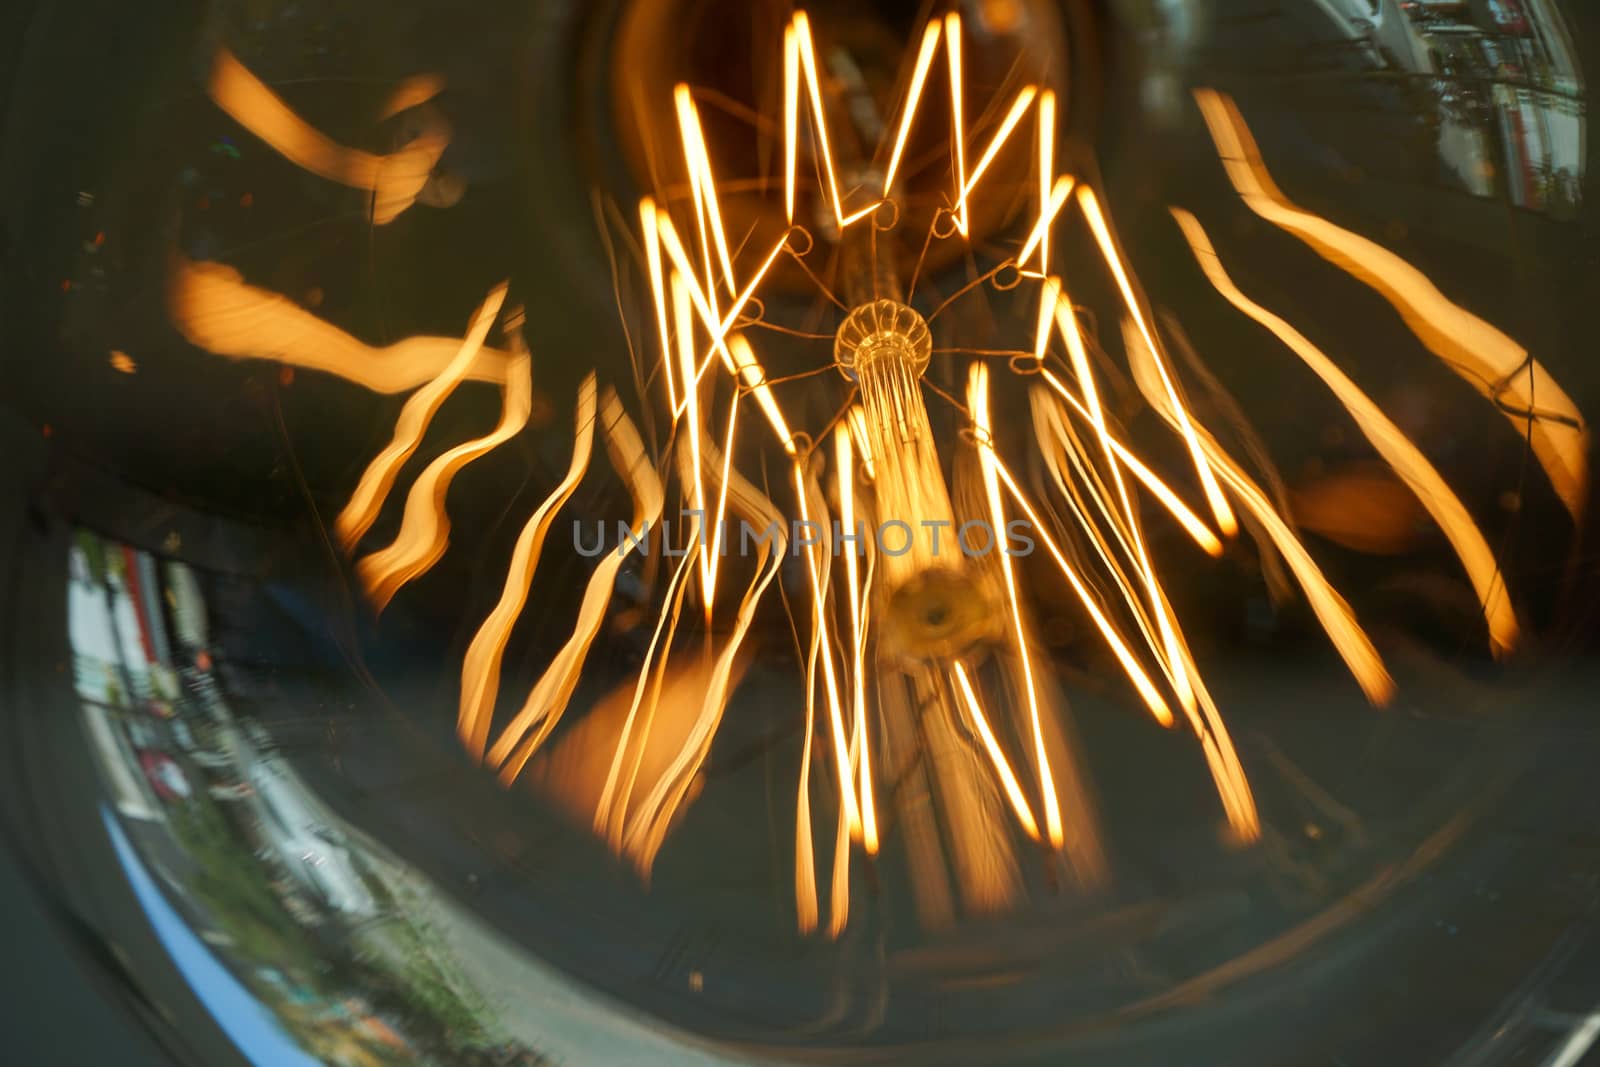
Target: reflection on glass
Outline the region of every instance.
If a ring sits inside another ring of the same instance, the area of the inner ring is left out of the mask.
[[[425,878],[349,827],[327,808],[247,711],[249,695],[226,693],[226,657],[211,644],[202,573],[80,530],[72,550],[68,593],[75,676],[94,750],[117,810],[105,815],[115,849],[158,935],[238,1045],[257,1064],[325,1063],[356,1066],[410,1063],[537,1065],[548,1061],[512,1033],[524,1029],[504,1016],[503,995],[461,961],[460,917]]]

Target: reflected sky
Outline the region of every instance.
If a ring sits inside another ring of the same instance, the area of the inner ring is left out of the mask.
[[[279,1024],[277,1018],[239,982],[228,968],[219,962],[185,919],[169,904],[111,811],[101,808],[104,825],[132,889],[160,939],[195,992],[242,1052],[254,1063],[264,1067],[316,1067],[319,1061],[306,1055]]]

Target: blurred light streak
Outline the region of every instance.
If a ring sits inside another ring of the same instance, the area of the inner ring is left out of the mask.
[[[1172,410],[1181,436],[1189,450],[1213,515],[1224,536],[1231,537],[1237,532],[1237,524],[1199,442],[1190,417],[1167,370],[1158,342],[1147,322],[1096,196],[1088,186],[1077,188],[1078,197],[1102,255],[1113,274],[1128,310],[1143,337],[1166,397],[1166,403]]]
[[[762,529],[776,528],[778,534],[770,541],[760,540],[755,563],[755,573],[740,602],[732,629],[726,638],[703,692],[701,710],[682,749],[643,801],[633,829],[624,837],[624,848],[633,856],[641,871],[648,874],[675,815],[706,758],[730,696],[747,659],[741,654],[759,603],[780,569],[788,548],[781,514],[763,493],[731,467],[727,467],[730,505],[738,515]]]
[[[378,119],[386,120],[412,108],[428,103],[445,90],[446,82],[442,76],[434,73],[424,72],[405,78],[393,91],[380,110]]]
[[[831,733],[839,779],[841,808],[852,830],[860,825],[860,816],[851,774],[840,689],[833,663],[827,594],[829,587],[831,553],[818,554],[816,536],[797,542],[797,546],[806,548],[807,574],[812,592],[814,640],[820,643],[820,656],[830,717]],[[796,463],[793,469],[795,487],[802,528],[821,537],[828,520],[819,489],[815,491],[817,520],[812,518],[813,509],[808,500],[810,487],[800,465]]]
[[[970,365],[967,392],[968,405],[973,414],[975,434],[989,446],[980,448],[979,453],[995,551],[1006,589],[1012,634],[1021,666],[1022,687],[1027,704],[1048,840],[1053,847],[1060,848],[1064,845],[1064,832],[1058,797],[1045,745],[1038,696],[1014,569],[1009,548],[1004,543],[1007,527],[998,476],[999,459],[994,447],[989,406],[989,379],[987,366],[980,360]]]
[[[473,759],[481,762],[496,701],[503,653],[512,630],[523,609],[548,531],[558,511],[570,498],[587,471],[592,452],[596,405],[596,385],[594,373],[588,374],[579,388],[576,408],[573,458],[563,479],[526,522],[514,547],[500,598],[475,635],[463,659],[462,688],[457,728],[458,736]]]
[[[1591,1012],[1576,1025],[1559,1047],[1540,1067],[1576,1067],[1600,1038],[1600,1012]]]
[[[702,524],[706,516],[706,498],[701,457],[703,430],[700,415],[700,386],[695,376],[695,360],[693,320],[687,283],[681,274],[674,272],[671,278],[673,318],[678,347],[680,373],[684,382],[685,440],[690,453],[691,488],[690,499],[691,508],[699,514]],[[698,557],[703,604],[709,621],[712,599],[711,563],[703,552]]]
[[[739,385],[754,396],[760,409],[786,452],[791,457],[797,455],[798,449],[795,439],[768,384],[764,367],[759,363],[747,338],[741,333],[734,333],[728,338],[729,348],[737,373]]]
[[[797,925],[800,934],[808,934],[814,931],[819,921],[819,905],[816,886],[815,861],[810,802],[811,758],[816,729],[817,669],[821,646],[821,627],[814,625],[806,658],[805,681],[805,722],[801,746],[801,762],[796,793],[795,876],[796,913]]]
[[[1039,216],[1018,254],[1014,257],[1019,269],[1024,269],[1026,262],[1037,248],[1040,252],[1040,266],[1037,272],[1039,276],[1048,277],[1048,238],[1050,230],[1056,223],[1062,209],[1074,189],[1076,182],[1073,176],[1064,174],[1057,177],[1042,202]]]
[[[372,221],[379,226],[390,222],[412,205],[428,180],[449,139],[439,128],[427,130],[395,154],[382,156],[339,145],[303,120],[226,48],[217,49],[206,90],[221,109],[295,165],[328,180],[373,193]]]
[[[620,731],[612,761],[595,807],[594,828],[620,855],[629,803],[651,737],[655,714],[662,697],[662,687],[687,585],[685,579],[697,556],[697,550],[684,551],[679,564],[674,569],[664,594],[663,606],[636,680],[632,701]],[[634,741],[634,725],[643,706],[644,718]],[[625,762],[629,764],[627,776],[619,779]],[[632,746],[634,758],[631,762],[624,759]]]
[[[1134,593],[1133,585],[1088,517],[1088,507],[1061,470],[1051,451],[1044,453],[1058,486],[1123,597],[1152,653],[1176,691],[1183,677],[1190,695],[1182,704],[1187,719],[1198,740],[1230,824],[1239,841],[1250,842],[1259,837],[1259,818],[1246,777],[1218,710],[1191,655],[1166,594],[1158,582],[1148,585],[1154,602],[1148,608]],[[1091,421],[1088,411],[1057,382],[1050,382],[1061,398],[1041,386],[1033,390],[1035,422],[1042,425],[1041,441],[1057,438],[1088,488],[1088,493],[1131,561],[1135,556],[1128,529],[1108,507],[1109,493],[1090,465],[1086,450],[1061,415],[1060,401],[1065,399],[1086,422]],[[1156,715],[1163,726],[1175,725],[1170,712],[1164,706]],[[1150,615],[1166,622],[1162,639],[1153,632]]]
[[[1491,550],[1463,504],[1423,454],[1381,410],[1328,357],[1285,320],[1248,298],[1231,280],[1198,220],[1190,212],[1172,209],[1206,277],[1229,303],[1272,333],[1318,375],[1349,412],[1369,442],[1403,480],[1448,538],[1476,591],[1488,627],[1491,644],[1497,656],[1508,654],[1516,645],[1519,634],[1517,621],[1498,565]]]
[[[982,710],[981,704],[971,685],[964,665],[957,661],[953,666],[953,673],[963,697],[968,713],[1001,782],[1006,795],[1019,822],[1031,839],[1040,840],[1039,830],[1017,778],[999,745]]]
[[[1048,532],[1048,527],[1003,463],[995,462],[995,471],[1032,525],[1032,532],[1042,542],[1147,706],[1160,722],[1171,722],[1172,714],[1161,695],[1120,634],[1105,615],[1097,600]],[[993,445],[980,442],[980,447],[990,449]]]
[[[698,114],[688,86],[680,82],[673,91],[683,149],[689,169],[692,198],[705,259],[705,276],[709,290],[714,290],[711,256],[714,245],[730,295],[737,294],[737,286],[716,190],[716,183]]]
[[[870,482],[876,479],[876,473],[866,421],[865,409],[858,403],[851,403],[846,418],[855,448],[861,457],[861,470],[866,481]]]
[[[376,611],[380,613],[401,587],[426,573],[446,553],[451,526],[445,502],[453,478],[460,470],[512,438],[527,424],[532,408],[531,358],[519,353],[512,361],[504,388],[502,417],[491,433],[451,448],[431,462],[415,481],[405,503],[401,528],[391,544],[358,560],[356,571]]]
[[[1154,658],[1176,691],[1176,675],[1150,617],[1150,611],[1092,517],[1090,501],[1130,561],[1136,556],[1124,525],[1108,504],[1110,494],[1095,470],[1087,450],[1062,411],[1060,400],[1042,387],[1030,389],[1030,403],[1038,445],[1046,467],[1058,491],[1066,501],[1078,526],[1111,578]],[[1165,704],[1151,709],[1160,725],[1171,728],[1175,721]]]
[[[1062,292],[1056,306],[1056,320],[1066,344],[1090,420],[1099,442],[1122,509],[1122,524],[1126,540],[1131,543],[1133,564],[1142,576],[1160,635],[1162,651],[1167,663],[1181,704],[1191,713],[1195,706],[1194,687],[1182,658],[1177,651],[1176,623],[1171,617],[1141,533],[1138,517],[1131,500],[1110,437],[1091,366],[1070,298]]]
[[[662,247],[656,221],[657,210],[653,199],[647,196],[641,199],[639,206],[642,239],[646,253],[648,277],[655,311],[660,349],[660,365],[666,385],[670,410],[677,411],[679,404],[673,371],[665,284],[663,278]]]
[[[867,636],[858,563],[858,554],[853,544],[844,554],[851,623],[851,633],[854,729],[859,740],[860,804],[863,845],[869,855],[878,851],[878,836],[872,785],[868,719],[865,685],[865,660]],[[834,433],[836,463],[835,472],[842,527],[853,534],[857,531],[854,485],[856,474],[850,431],[846,425],[838,425]]]
[[[1042,366],[1045,360],[1056,317],[1056,306],[1060,297],[1061,287],[1061,279],[1057,276],[1047,276],[1041,285],[1040,301],[1035,333],[1034,353],[1035,361]]]
[[[1331,264],[1375,290],[1392,305],[1419,340],[1461,378],[1498,405],[1520,435],[1528,438],[1543,470],[1575,521],[1581,516],[1587,491],[1588,430],[1574,401],[1526,349],[1493,325],[1447,298],[1423,272],[1388,249],[1293,204],[1275,184],[1233,99],[1214,90],[1200,88],[1194,94],[1230,182],[1253,213],[1299,238]]]
[[[1257,517],[1307,595],[1309,605],[1371,703],[1385,705],[1394,693],[1394,684],[1375,648],[1356,620],[1348,603],[1334,590],[1294,532],[1279,515],[1264,492],[1208,433],[1198,437],[1209,457],[1242,505]],[[1136,383],[1151,404],[1175,430],[1179,422],[1159,384],[1152,357],[1132,323],[1124,320],[1124,339]]]
[[[261,359],[335,375],[379,394],[406,392],[439,377],[462,350],[460,338],[412,336],[382,347],[367,345],[277,293],[246,284],[237,270],[219,263],[179,260],[175,263],[168,294],[173,323],[191,344],[219,356],[232,359]],[[482,347],[462,375],[465,379],[504,384],[511,356],[505,351]]]
[[[728,491],[731,481],[732,458],[740,396],[736,391],[730,401],[722,459],[722,469],[716,509],[711,519],[710,544],[705,554],[709,557],[709,575],[705,592],[705,618],[710,627],[720,559],[725,551],[723,540],[726,535],[724,522],[728,501]]]
[[[613,466],[628,488],[634,504],[629,536],[614,550],[606,553],[596,567],[585,590],[572,636],[554,657],[518,713],[489,750],[488,763],[498,768],[503,784],[514,782],[535,750],[559,720],[575,688],[590,647],[598,633],[620,569],[660,517],[664,503],[663,488],[637,430],[614,393],[607,388],[601,399],[600,410],[608,455]]]
[[[643,705],[648,722],[634,730],[633,713],[640,708],[636,683],[626,682],[598,700],[581,721],[565,731],[531,762],[525,776],[546,790],[575,821],[581,824],[594,821],[599,813],[608,811],[617,818],[608,830],[600,834],[615,854],[631,861],[641,876],[648,878],[650,872],[639,852],[624,847],[620,831],[628,795],[635,788],[654,789],[687,743],[713,677],[713,664],[698,656],[668,666],[665,655],[657,661],[655,670],[640,677],[650,679],[650,695]],[[615,784],[612,776],[624,762],[628,766],[623,790],[608,804],[604,786]],[[680,812],[691,798],[686,794]],[[626,702],[629,716],[621,714]]]
[[[1197,515],[1147,466],[1134,453],[1108,432],[1107,441],[1117,458],[1155,497],[1203,551],[1216,559],[1222,555],[1223,545]],[[1041,378],[1089,422],[1091,418],[1089,411],[1066,387],[1056,375],[1046,369],[1041,372]]]
[[[914,117],[925,86],[926,79],[937,51],[941,29],[939,20],[930,20],[925,27],[905,99],[901,106],[901,115],[893,147],[883,183],[883,192],[886,197],[891,194],[908,139]]]
[[[503,282],[494,289],[476,313],[456,356],[434,379],[408,398],[397,419],[391,441],[369,464],[344,508],[332,524],[339,540],[346,550],[352,549],[376,519],[401,468],[419,445],[422,437],[437,410],[458,385],[473,362],[505,298],[506,286]]]

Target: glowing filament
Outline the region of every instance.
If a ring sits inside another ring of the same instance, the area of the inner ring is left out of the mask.
[[[591,373],[580,387],[576,408],[574,449],[569,469],[559,484],[527,520],[514,547],[499,600],[476,633],[463,659],[462,685],[457,728],[458,735],[473,760],[482,759],[498,693],[499,678],[504,649],[513,628],[524,607],[547,533],[558,511],[572,495],[587,470],[592,452],[596,402],[596,383]]]
[[[1161,355],[1161,349],[1146,320],[1097,199],[1090,188],[1078,187],[1078,196],[1102,254],[1113,274],[1129,311],[1152,357],[1170,407],[1174,413],[1176,426],[1188,447],[1214,517],[1225,536],[1233,536],[1237,531],[1237,524],[1201,446],[1189,415],[1180,399]]]
[[[380,226],[391,221],[413,204],[428,181],[449,139],[440,129],[427,132],[392,156],[380,156],[338,145],[297,115],[226,48],[217,50],[206,89],[220,108],[294,164],[325,179],[373,193],[372,220]]]
[[[1025,795],[990,726],[969,680],[965,666],[958,661],[953,667],[953,673],[963,698],[965,705],[1016,816],[1026,833],[1035,840],[1039,840],[1039,830],[1027,802]]]
[[[1043,799],[1047,835],[1052,846],[1059,848],[1064,844],[1064,833],[1058,797],[1045,746],[1037,692],[1010,550],[1003,542],[1006,528],[1005,513],[999,485],[997,454],[992,446],[980,450],[983,478],[995,544],[990,547],[999,557],[1006,590],[1013,635],[1021,667],[1035,749],[1035,757]],[[968,404],[973,413],[975,432],[980,440],[993,442],[993,434],[989,412],[988,369],[982,362],[971,365],[968,388]]]
[[[1423,454],[1381,410],[1329,358],[1286,321],[1244,296],[1227,274],[1197,219],[1186,211],[1172,211],[1208,279],[1231,304],[1271,332],[1321,378],[1350,413],[1368,440],[1414,493],[1445,534],[1467,572],[1480,601],[1495,653],[1504,655],[1514,647],[1518,637],[1518,625],[1493,553],[1462,503]]]
[[[1544,472],[1574,518],[1580,518],[1587,490],[1588,432],[1578,407],[1538,360],[1501,330],[1447,298],[1425,274],[1390,250],[1294,205],[1275,184],[1235,103],[1223,94],[1203,89],[1195,95],[1231,183],[1252,212],[1299,238],[1331,264],[1374,289],[1390,303],[1421,342],[1481,394],[1496,402],[1521,435],[1526,435]]]
[[[890,193],[901,162],[917,107],[925,86],[926,79],[936,54],[940,33],[940,23],[936,20],[926,24],[904,103],[893,148],[884,180],[884,191],[886,195]]]
[[[475,360],[505,296],[506,288],[503,284],[494,289],[475,315],[467,335],[455,358],[435,379],[412,396],[403,407],[397,420],[390,444],[371,461],[346,505],[335,520],[334,528],[345,549],[353,548],[376,519],[402,466],[415,450],[437,410],[454,390]]]
[[[871,779],[865,681],[866,628],[864,624],[861,587],[859,579],[857,546],[852,546],[845,551],[846,577],[852,626],[852,638],[854,705],[853,712],[856,735],[859,739],[860,798],[863,844],[868,854],[875,854],[878,848],[877,826]],[[849,431],[846,426],[838,426],[834,435],[836,454],[836,481],[843,528],[852,532],[856,530],[856,516],[854,500],[855,467]]]

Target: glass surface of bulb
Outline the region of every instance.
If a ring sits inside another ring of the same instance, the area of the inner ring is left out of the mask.
[[[1580,1064],[1599,1054],[1595,731],[1594,302],[1598,258],[1586,105],[1600,21],[1576,0],[1289,0],[1257,7],[1178,0],[743,3],[642,0],[297,5],[229,0],[198,9],[38,2],[7,12],[0,384],[7,881],[19,976],[3,1057],[18,1062],[433,1064]]]

